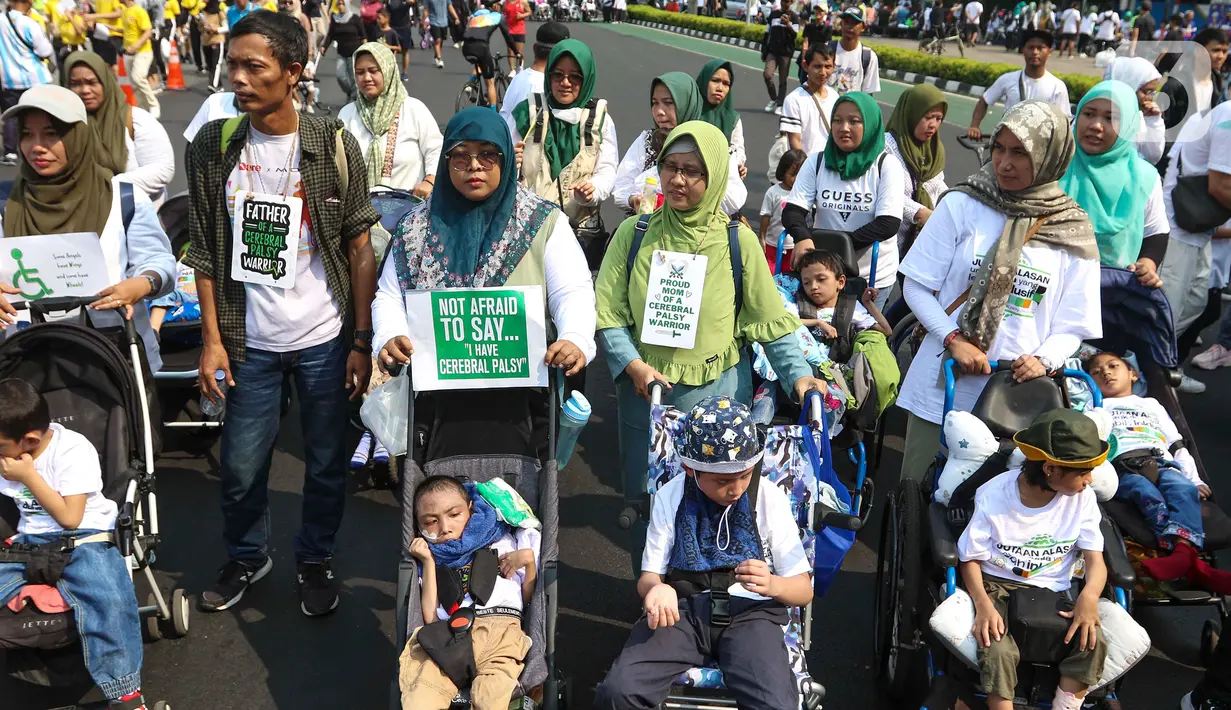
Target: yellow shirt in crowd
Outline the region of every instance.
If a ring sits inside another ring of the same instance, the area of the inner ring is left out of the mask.
[[[51,23],[57,30],[60,40],[64,45],[76,47],[86,45],[86,36],[73,22],[72,15],[64,12],[59,4],[48,4],[48,16]]]
[[[199,15],[204,6],[204,2],[201,0],[181,0],[180,4],[183,10],[187,11],[191,16],[195,17]]]
[[[166,0],[165,7],[165,17],[169,19],[177,18],[181,13],[181,4],[176,0]]]
[[[125,48],[130,48],[145,31],[152,29],[151,21],[147,11],[139,5],[134,5],[124,10],[123,21],[123,36]],[[137,53],[153,52],[151,43],[148,39],[137,49]]]
[[[126,9],[122,0],[97,0],[94,4],[96,14],[104,15],[119,11],[122,12]],[[98,20],[109,27],[112,36],[122,36],[122,17],[110,19]]]

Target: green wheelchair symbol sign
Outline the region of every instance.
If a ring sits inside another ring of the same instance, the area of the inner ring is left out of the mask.
[[[11,251],[12,258],[17,262],[17,269],[13,275],[12,285],[19,290],[22,297],[28,300],[34,300],[48,296],[53,295],[52,289],[47,286],[42,279],[38,277],[38,268],[27,269],[22,262],[23,253],[16,248]],[[26,288],[20,284],[24,281],[27,287],[38,288],[32,292],[27,292]]]

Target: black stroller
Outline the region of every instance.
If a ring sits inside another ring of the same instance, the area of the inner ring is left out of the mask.
[[[189,632],[189,604],[183,589],[175,589],[168,597],[159,587],[150,567],[160,540],[154,473],[154,438],[148,373],[141,342],[130,320],[120,332],[108,333],[70,322],[46,323],[49,314],[79,311],[85,321],[85,305],[95,299],[68,297],[35,301],[29,306],[34,324],[7,338],[0,346],[0,378],[19,378],[32,384],[48,400],[52,421],[69,422],[72,429],[88,438],[100,454],[105,495],[118,505],[114,542],[134,572],[143,572],[151,591],[139,609],[146,640],[183,637]],[[16,679],[36,685],[81,687],[87,689],[81,703],[89,703],[101,698],[85,670],[72,613],[47,614],[29,604],[18,614],[0,607],[0,648],[6,673]],[[0,539],[14,535],[19,514],[9,498],[0,498]],[[154,706],[162,710],[170,707],[161,702]]]

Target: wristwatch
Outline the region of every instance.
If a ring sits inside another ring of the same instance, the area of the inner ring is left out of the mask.
[[[358,329],[354,331],[353,340],[361,342],[370,347],[372,343],[372,341],[374,334],[372,329]]]
[[[161,284],[161,279],[147,272],[140,275],[145,278],[149,284],[150,288],[150,295],[157,293]]]

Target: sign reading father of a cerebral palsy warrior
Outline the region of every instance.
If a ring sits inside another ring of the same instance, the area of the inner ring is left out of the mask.
[[[234,213],[231,276],[236,281],[285,289],[294,288],[296,274],[296,259],[298,255],[302,214],[302,198],[247,192],[237,194]]]

